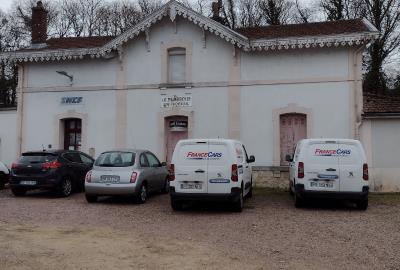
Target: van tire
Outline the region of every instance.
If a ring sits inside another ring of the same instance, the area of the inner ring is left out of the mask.
[[[304,199],[303,199],[300,197],[299,196],[297,193],[294,193],[294,204],[296,208],[302,208],[304,205]]]
[[[26,189],[20,188],[11,188],[11,192],[12,192],[14,196],[19,197],[25,196],[27,191]]]
[[[0,173],[0,190],[4,189],[5,187],[5,185],[7,181],[7,175],[1,172]]]
[[[238,197],[234,202],[233,205],[233,211],[236,212],[242,212],[244,203],[243,190],[243,188],[242,188]]]
[[[364,200],[360,200],[356,202],[356,205],[359,210],[367,210],[368,206],[368,199]]]
[[[86,201],[89,203],[93,203],[97,202],[98,198],[96,195],[91,195],[85,194]]]
[[[252,198],[253,196],[253,182],[251,178],[250,187],[248,193],[246,194],[246,198]]]
[[[292,183],[293,182],[289,181],[289,193],[292,197],[294,194],[294,193],[292,189]]]
[[[183,209],[182,202],[177,202],[179,201],[173,200],[171,197],[171,208],[175,211],[181,211]]]

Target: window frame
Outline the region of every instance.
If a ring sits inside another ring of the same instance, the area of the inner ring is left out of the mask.
[[[187,73],[187,56],[188,58],[187,49],[184,47],[173,47],[167,49],[167,82],[170,84],[179,84],[186,83],[188,74]],[[179,81],[181,80],[174,81],[172,78],[171,58],[174,55],[180,55],[184,56],[184,64],[183,68],[184,76],[183,80]]]

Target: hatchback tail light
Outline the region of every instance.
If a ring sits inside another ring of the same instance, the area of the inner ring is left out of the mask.
[[[88,184],[89,182],[90,184],[91,180],[92,171],[88,171],[85,177],[85,180]]]
[[[363,164],[363,180],[368,181],[369,179],[369,177],[368,164],[364,163],[366,164]]]
[[[135,172],[133,172],[130,179],[130,183],[136,183],[137,177],[138,174]]]
[[[51,169],[56,169],[61,167],[62,165],[61,163],[57,161],[52,161],[54,162],[47,162],[42,164],[42,169],[48,170]]]
[[[175,179],[175,168],[174,164],[170,164],[169,169],[169,181],[174,181]]]
[[[231,175],[231,179],[233,182],[237,182],[238,180],[238,166],[237,164],[233,164],[232,166]]]
[[[14,169],[18,168],[19,164],[17,163],[12,163],[12,164],[11,168]]]
[[[304,164],[303,162],[299,162],[298,167],[298,178],[300,178],[300,179],[304,178]]]

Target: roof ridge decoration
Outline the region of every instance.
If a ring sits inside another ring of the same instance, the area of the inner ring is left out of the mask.
[[[349,46],[365,44],[376,38],[378,34],[377,30],[368,22],[363,21],[371,31],[348,34],[321,36],[313,36],[273,39],[251,39],[187,7],[175,0],[171,0],[160,8],[126,31],[105,44],[101,47],[49,50],[16,51],[0,53],[0,62],[32,62],[74,60],[82,59],[86,56],[93,58],[100,58],[109,56],[113,51],[118,51],[123,44],[136,37],[147,30],[153,25],[168,15],[172,22],[179,16],[184,18],[205,30],[218,36],[235,46],[246,51],[277,50],[300,49],[304,48],[327,47]]]

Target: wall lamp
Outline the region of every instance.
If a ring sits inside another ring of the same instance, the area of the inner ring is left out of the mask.
[[[66,71],[55,71],[59,74],[67,77],[70,79],[70,84],[72,87],[73,81],[73,76],[68,74]]]

